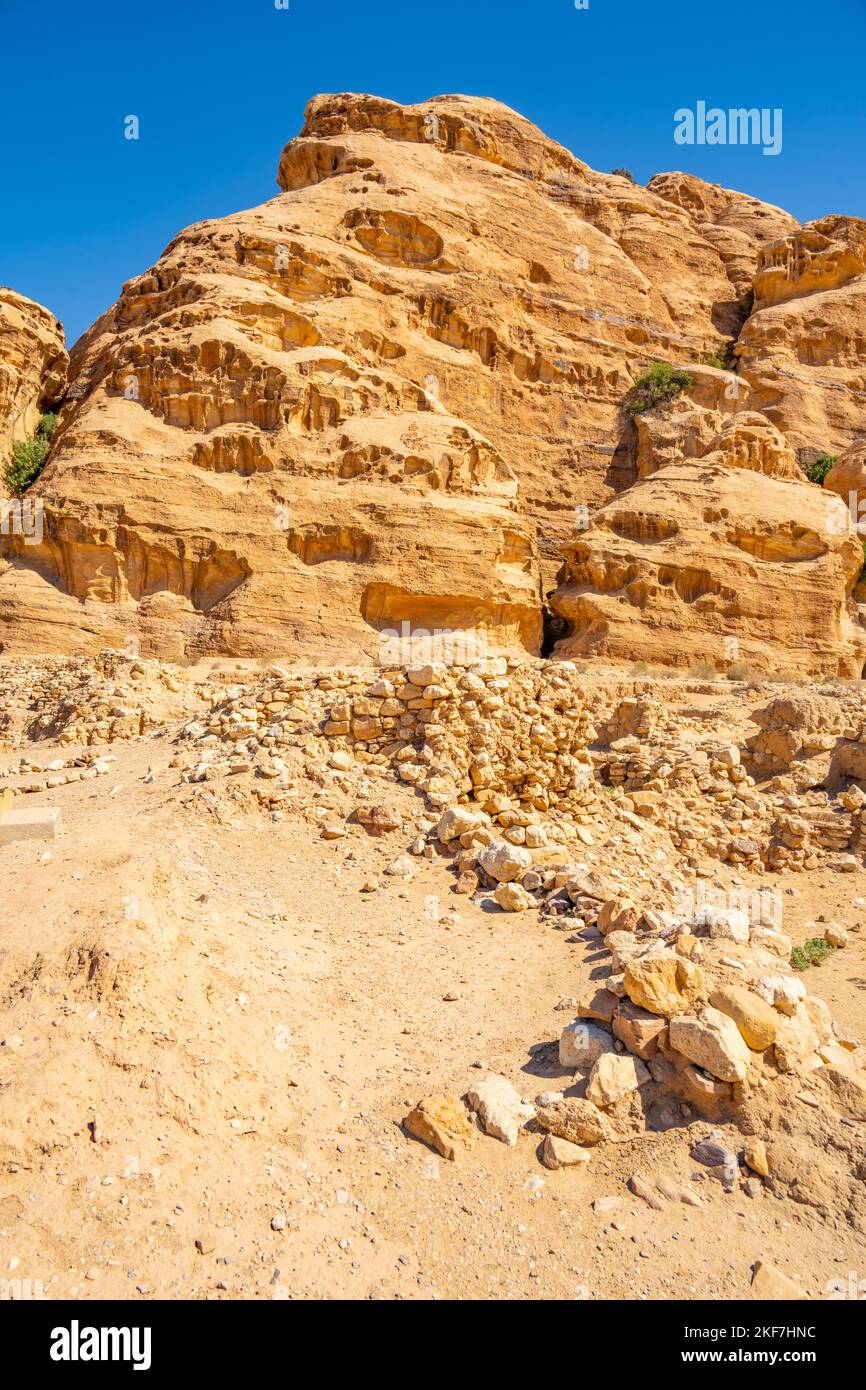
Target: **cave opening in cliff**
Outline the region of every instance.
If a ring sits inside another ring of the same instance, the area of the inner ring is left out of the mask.
[[[542,608],[543,632],[540,655],[544,658],[548,658],[553,654],[556,644],[573,633],[573,625],[565,618],[555,612],[546,602]]]

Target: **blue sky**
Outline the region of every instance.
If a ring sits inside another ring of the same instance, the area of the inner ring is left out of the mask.
[[[289,0],[285,10],[266,0],[2,0],[3,80],[0,84],[0,281],[48,305],[65,323],[69,344],[117,297],[123,281],[149,267],[180,228],[203,218],[223,215],[274,197],[279,150],[301,127],[305,103],[316,91],[367,91],[407,103],[449,91],[494,96],[521,111],[597,169],[626,165],[641,183],[656,172],[679,168],[780,204],[804,220],[832,210],[866,216],[863,151],[866,147],[866,0],[733,0],[707,5],[595,0],[579,12],[571,0]],[[782,108],[783,150],[774,158],[751,146],[683,146],[674,144],[674,112],[703,100],[710,106]],[[140,140],[124,139],[125,116],[139,116]]]

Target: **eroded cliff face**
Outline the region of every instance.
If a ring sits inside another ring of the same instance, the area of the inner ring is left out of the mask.
[[[24,440],[33,435],[43,410],[63,397],[68,362],[62,326],[47,309],[6,287],[0,287],[0,472],[8,461],[13,443]]]
[[[862,437],[866,392],[866,222],[854,218],[831,216],[810,223],[763,248],[754,282],[754,310],[742,329],[736,349],[740,374],[750,386],[752,406],[764,412],[785,434],[795,448],[817,448],[837,453]]]
[[[861,366],[854,336],[839,348],[850,368],[830,405],[816,376],[805,396],[780,397],[784,362],[797,353],[797,306],[824,297],[828,321],[848,323],[847,297],[862,292],[861,240],[852,219],[830,219],[803,230],[782,210],[681,174],[658,175],[646,188],[595,171],[496,101],[448,95],[408,108],[372,96],[315,97],[300,135],[281,153],[278,197],[258,208],[187,228],[82,339],[73,352],[67,400],[47,469],[31,491],[45,506],[41,544],[6,538],[0,574],[0,639],[8,650],[92,650],[109,644],[172,657],[214,652],[336,659],[376,655],[386,634],[408,628],[472,631],[493,645],[540,651],[543,595],[554,587],[564,554],[574,564],[576,510],[594,512],[644,477],[662,507],[671,466],[698,459],[714,474],[749,470],[753,497],[767,479],[799,490],[772,515],[818,506],[797,469],[795,448],[853,442]],[[813,634],[831,611],[840,634],[850,586],[838,542],[817,565],[820,593],[795,622],[794,647],[820,670],[831,660]],[[691,369],[694,384],[680,399],[632,423],[621,406],[646,365],[661,358]],[[714,572],[728,562],[688,488],[670,505],[697,507],[686,529]],[[704,357],[736,339],[740,374],[700,365]],[[659,633],[668,619],[645,604],[644,616]],[[730,498],[747,502],[749,490],[734,482]],[[571,624],[570,598],[553,600]]]
[[[863,564],[862,548],[841,517],[837,499],[813,485],[754,472],[747,466],[725,468],[709,458],[665,467],[598,511],[585,535],[571,545],[554,603],[573,631],[557,648],[563,656],[600,655],[611,661],[644,661],[685,668],[706,663],[720,671],[742,664],[774,674],[811,672],[859,679],[866,659],[866,633],[858,624],[850,596]]]

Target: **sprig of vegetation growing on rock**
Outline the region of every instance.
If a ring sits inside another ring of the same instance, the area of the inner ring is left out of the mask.
[[[630,414],[635,415],[649,410],[674,398],[683,390],[692,384],[693,377],[686,371],[674,368],[671,363],[659,361],[639,377],[628,393],[623,403],[624,409]]]
[[[636,181],[631,173],[627,168],[622,167],[618,167],[611,170],[611,175],[623,177],[627,179],[632,183],[636,183]]]
[[[827,475],[839,456],[826,453],[822,453],[813,462],[805,464],[804,469],[807,479],[821,487]]]
[[[712,351],[706,354],[703,359],[704,365],[727,371],[731,370],[735,364],[734,347],[736,341],[732,339],[723,341]]]
[[[28,440],[15,442],[12,447],[12,456],[4,471],[4,480],[12,495],[20,495],[32,484],[42,471],[50,451],[51,441],[57,425],[57,414],[47,413],[41,416],[34,437]]]
[[[835,948],[822,938],[810,938],[805,941],[801,947],[793,947],[790,963],[792,968],[797,971],[803,971],[812,966],[821,964],[835,953]]]

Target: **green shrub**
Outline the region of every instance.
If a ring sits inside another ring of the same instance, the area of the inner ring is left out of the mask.
[[[790,962],[792,969],[802,972],[811,966],[816,966],[821,964],[835,953],[835,948],[822,938],[810,938],[804,942],[802,947],[795,947],[792,951]]]
[[[4,480],[12,495],[20,495],[33,483],[43,469],[50,450],[51,441],[57,425],[57,415],[48,412],[41,417],[34,438],[13,443],[11,460],[7,464],[4,471]]]
[[[807,478],[817,485],[822,486],[827,475],[839,456],[823,453],[813,462],[805,465],[804,470]]]
[[[622,167],[618,167],[610,171],[612,175],[624,177],[634,184],[636,181],[631,173],[627,168]]]
[[[644,412],[676,397],[682,390],[691,385],[693,379],[688,372],[674,368],[669,362],[656,362],[653,366],[640,376],[627,395],[624,402],[624,409],[632,415]]]
[[[728,371],[732,369],[735,360],[734,355],[734,340],[725,340],[712,351],[704,356],[703,363],[709,366]]]

